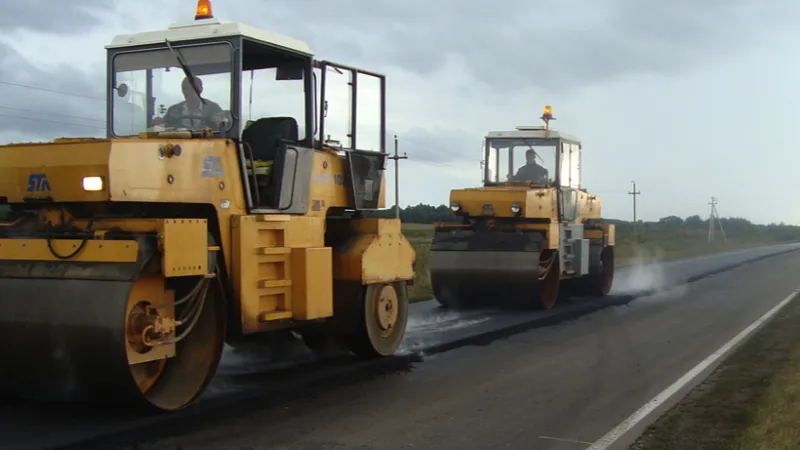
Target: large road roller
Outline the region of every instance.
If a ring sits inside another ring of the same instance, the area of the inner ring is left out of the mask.
[[[518,307],[552,308],[559,298],[604,296],[611,290],[614,274],[615,227],[601,222],[601,200],[581,186],[581,166],[582,144],[577,137],[551,128],[552,108],[546,105],[542,118],[545,126],[518,126],[514,131],[491,131],[485,137],[483,187],[451,190],[449,207],[454,220],[435,224],[431,251],[430,274],[435,298],[443,305],[451,308],[500,305]]]
[[[394,354],[404,335],[408,316],[407,285],[413,282],[415,252],[401,232],[400,220],[377,218],[385,203],[386,79],[382,74],[315,59],[308,44],[247,25],[214,19],[208,0],[199,1],[195,19],[161,30],[116,36],[107,48],[107,132],[105,138],[60,138],[50,142],[0,146],[0,199],[8,210],[0,226],[0,390],[27,397],[61,400],[107,400],[159,411],[176,411],[195,403],[214,375],[224,344],[254,343],[268,333],[300,333],[316,344],[331,338],[362,358],[379,358]],[[328,87],[335,74],[350,86],[343,95],[332,95]],[[370,135],[357,126],[372,127],[376,144],[369,149],[355,138]],[[359,107],[363,101],[373,101],[373,109]],[[334,125],[343,134],[331,136]]]

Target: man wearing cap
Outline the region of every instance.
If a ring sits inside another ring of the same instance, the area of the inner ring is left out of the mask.
[[[535,160],[536,154],[533,149],[528,149],[525,154],[526,158],[526,164],[520,167],[515,175],[509,180],[514,182],[529,181],[535,184],[546,184],[549,182],[548,177],[548,170],[545,168],[537,164]]]

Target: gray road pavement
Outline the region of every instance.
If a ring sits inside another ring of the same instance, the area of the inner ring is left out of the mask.
[[[190,449],[449,449],[582,449],[600,437],[797,288],[800,254],[792,253],[748,265],[663,293],[639,299],[626,306],[610,307],[559,326],[536,329],[496,342],[488,347],[469,347],[442,353],[416,366],[412,373],[389,375],[321,395],[313,400],[292,401],[258,412],[216,423],[207,430],[143,446],[141,450]]]
[[[179,439],[185,448],[448,448],[582,448],[578,445],[539,436],[588,441],[598,437],[647,399],[716,347],[785,296],[800,265],[800,252],[793,252],[743,266],[659,295],[638,299],[629,306],[611,307],[556,327],[541,328],[484,346],[453,350],[430,357],[414,366],[413,372],[378,377],[368,382],[335,388],[312,401],[303,397],[249,412],[238,423],[206,424],[207,433]],[[165,427],[162,418],[138,418],[8,401],[0,407],[0,449],[40,448],[79,441],[104,434],[150,426]],[[303,385],[349,370],[347,365],[329,365],[287,376],[275,370],[310,357],[300,345],[289,361],[278,362],[227,351],[223,365],[199,410],[225,400],[269,388],[303,392]],[[441,311],[433,301],[414,305],[404,352],[416,352],[472,336],[535,320],[558,311],[532,313],[458,312]],[[698,276],[798,246],[777,246],[620,270],[612,300],[647,289],[663,289]],[[587,304],[578,300],[561,308],[581,309]],[[176,448],[165,443],[157,448]]]

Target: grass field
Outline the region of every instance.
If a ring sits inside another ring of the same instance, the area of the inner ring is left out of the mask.
[[[794,300],[766,326],[758,331],[685,398],[648,428],[630,448],[636,450],[795,450],[800,448],[800,379],[800,327],[796,326],[800,318],[800,301]]]
[[[622,267],[635,264],[641,261],[659,261],[696,256],[779,243],[777,238],[767,235],[755,235],[744,237],[729,237],[727,243],[718,238],[713,242],[708,242],[706,230],[649,230],[640,236],[639,245],[634,245],[632,237],[623,233],[617,232],[616,267]],[[417,253],[417,271],[415,284],[408,289],[411,301],[427,300],[433,296],[430,283],[429,266],[430,247],[432,236],[432,226],[425,224],[403,224],[403,231]]]

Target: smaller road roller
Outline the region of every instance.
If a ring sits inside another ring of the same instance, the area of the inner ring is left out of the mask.
[[[581,167],[582,145],[577,137],[550,128],[550,121],[554,119],[551,107],[546,105],[542,116],[545,126],[520,126],[512,131],[492,131],[485,138],[483,187],[451,190],[449,208],[456,221],[435,223],[431,252],[430,273],[434,295],[441,305],[452,308],[503,305],[551,309],[559,298],[605,296],[611,290],[614,274],[615,227],[601,222],[601,199],[581,187]]]
[[[276,333],[299,332],[310,347],[334,340],[365,359],[393,355],[404,337],[408,315],[407,284],[413,280],[415,252],[402,233],[399,220],[378,218],[374,212],[385,208],[386,78],[378,73],[315,59],[308,44],[248,25],[214,19],[209,0],[199,0],[194,20],[164,29],[116,36],[107,48],[107,136],[103,138],[60,138],[52,142],[0,145],[0,201],[8,210],[0,225],[0,389],[19,396],[61,400],[108,400],[168,412],[188,407],[200,397],[217,369],[224,345],[260,344]],[[338,79],[345,92],[337,96],[332,87]]]

